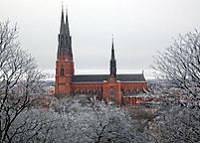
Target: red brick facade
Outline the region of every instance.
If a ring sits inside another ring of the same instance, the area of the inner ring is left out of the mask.
[[[134,99],[130,99],[124,96],[128,95],[126,94],[133,95],[142,92],[147,88],[147,83],[144,78],[143,74],[139,74],[135,75],[134,74],[122,75],[117,75],[116,70],[116,63],[114,53],[114,42],[112,48],[112,54],[110,64],[110,74],[106,75],[86,75],[88,76],[80,75],[74,75],[74,66],[72,50],[71,45],[71,37],[69,32],[68,17],[66,15],[66,22],[64,22],[64,15],[62,10],[61,25],[60,32],[58,40],[59,42],[57,59],[56,64],[56,78],[55,91],[55,95],[60,97],[73,95],[77,96],[80,94],[97,95],[107,101],[112,100],[119,104],[125,104],[126,100],[129,99],[129,103],[134,104]]]

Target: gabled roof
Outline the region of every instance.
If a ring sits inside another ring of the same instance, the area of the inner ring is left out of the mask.
[[[103,82],[104,80],[108,80],[108,79],[110,75],[74,75],[72,78],[72,82]],[[132,82],[145,81],[144,75],[142,74],[119,74],[121,75],[117,75],[116,80],[118,80],[124,82]]]

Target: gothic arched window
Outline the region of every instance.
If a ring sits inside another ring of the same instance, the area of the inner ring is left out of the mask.
[[[60,75],[63,76],[64,76],[64,68],[62,64],[60,71]]]

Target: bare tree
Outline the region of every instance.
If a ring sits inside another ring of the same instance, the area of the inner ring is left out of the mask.
[[[33,58],[19,47],[19,41],[17,40],[18,34],[17,27],[16,25],[12,26],[12,24],[8,21],[4,22],[0,22],[0,142],[12,142],[13,134],[10,134],[10,131],[12,128],[13,123],[17,118],[25,109],[30,103],[30,94],[34,91],[33,89],[37,90],[38,83],[42,76],[40,72],[36,69],[37,67]]]
[[[176,97],[175,93],[180,95],[177,101],[166,97],[165,104],[165,109],[169,109],[169,111],[165,110],[160,112],[161,113],[158,119],[154,123],[154,127],[155,134],[160,143],[169,143],[173,142],[180,143],[195,143],[200,141],[200,116],[199,112],[200,106],[200,32],[196,30],[192,34],[192,32],[188,33],[183,36],[181,35],[176,39],[173,45],[166,49],[165,53],[159,53],[159,56],[155,58],[155,63],[154,68],[159,76],[160,79],[163,80],[162,85],[167,85],[166,91],[161,94],[167,95],[172,95]],[[177,92],[172,92],[172,89]]]
[[[157,72],[160,78],[168,82],[170,87],[175,87],[180,88],[184,90],[189,94],[192,95],[193,100],[194,99],[199,99],[200,90],[200,35],[199,31],[195,30],[192,34],[192,32],[188,33],[183,36],[181,35],[175,40],[173,45],[166,49],[165,53],[160,53],[158,57],[155,58],[155,63],[153,67]]]
[[[137,121],[132,118],[129,112],[119,107],[112,106],[108,105],[103,102],[94,100],[90,100],[90,103],[85,104],[81,104],[78,99],[70,100],[72,104],[68,104],[65,98],[65,104],[58,104],[60,110],[59,112],[61,120],[58,122],[62,122],[62,126],[59,129],[59,135],[56,137],[60,136],[60,142],[79,142],[77,143],[88,142],[97,143],[112,142],[121,143],[119,142],[128,143],[137,143],[156,142],[146,132],[142,133],[137,131],[139,125]],[[58,109],[56,106],[56,112]]]
[[[34,143],[40,142],[49,143],[65,142],[80,143],[88,142],[95,143],[114,142],[119,143],[121,142],[126,143],[138,143],[155,142],[150,135],[145,133],[137,132],[138,122],[132,118],[129,112],[114,106],[109,106],[102,102],[98,101],[93,101],[87,104],[83,104],[76,99],[64,99],[56,100],[57,102],[52,109],[48,110],[42,110],[34,108],[31,108],[20,113],[20,114],[13,123],[13,127],[9,130],[10,138],[12,138],[12,142],[29,143],[29,142]]]

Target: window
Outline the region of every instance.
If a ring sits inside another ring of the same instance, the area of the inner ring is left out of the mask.
[[[62,64],[60,71],[60,75],[63,76],[64,76],[64,68]]]
[[[114,91],[112,87],[110,90],[110,98],[113,102],[114,98]]]

